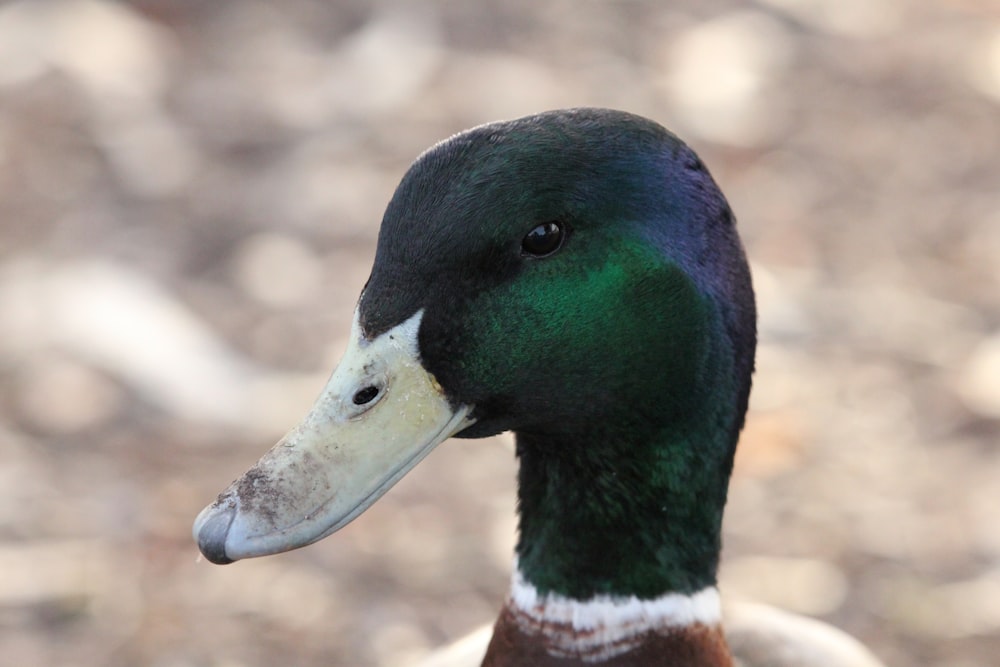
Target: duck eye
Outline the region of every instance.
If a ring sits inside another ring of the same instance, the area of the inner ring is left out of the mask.
[[[558,222],[547,222],[538,225],[529,231],[522,241],[522,250],[525,255],[536,257],[545,257],[557,251],[561,246],[565,237],[564,226]]]

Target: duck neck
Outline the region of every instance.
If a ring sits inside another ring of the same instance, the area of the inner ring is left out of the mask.
[[[691,595],[715,585],[719,558],[721,525],[733,455],[729,430],[717,428],[715,419],[705,420],[716,428],[700,428],[692,420],[643,435],[637,426],[616,431],[600,425],[569,438],[523,434],[518,435],[520,535],[516,550],[523,579],[543,593],[554,593],[579,601],[602,595],[650,600],[671,593]]]
[[[510,598],[496,628],[491,654],[502,652],[499,645],[516,646],[522,660],[538,653],[558,664],[658,665],[683,663],[703,667],[727,667],[732,664],[720,627],[719,596],[715,587],[722,515],[731,465],[731,442],[726,429],[701,429],[688,425],[664,429],[640,439],[627,438],[600,427],[588,429],[585,439],[518,435],[520,536]],[[484,665],[507,664],[487,661]]]

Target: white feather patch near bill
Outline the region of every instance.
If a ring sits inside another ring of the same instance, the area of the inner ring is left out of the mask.
[[[553,593],[540,594],[534,586],[526,580],[515,565],[508,605],[522,631],[531,634],[544,633],[551,654],[561,657],[574,657],[589,662],[600,661],[627,652],[641,643],[643,636],[651,632],[663,633],[698,625],[713,626],[719,624],[721,619],[720,597],[716,587],[707,587],[693,594],[669,593],[654,599],[640,599],[634,596],[619,596],[599,595],[586,600],[577,600]]]

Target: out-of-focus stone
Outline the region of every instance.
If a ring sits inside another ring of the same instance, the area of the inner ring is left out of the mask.
[[[11,85],[39,77],[47,71],[54,71],[69,77],[86,92],[97,142],[106,153],[122,184],[136,194],[143,196],[163,196],[174,192],[188,182],[198,161],[198,153],[185,134],[161,109],[163,96],[168,84],[172,44],[168,34],[126,4],[94,0],[61,0],[50,2],[16,2],[0,9],[0,85]]]
[[[957,389],[964,402],[969,408],[982,415],[994,418],[1000,418],[1000,333],[982,341],[974,350],[963,365],[957,379]]]
[[[899,0],[765,0],[765,4],[769,5],[788,14],[798,20],[830,33],[854,37],[873,37],[891,32],[899,25],[901,8]]]
[[[786,68],[794,47],[781,24],[761,12],[739,11],[693,26],[670,43],[662,58],[665,62],[666,76],[663,83],[678,116],[688,129],[709,140],[741,146],[751,146],[763,143],[780,128],[786,105],[776,80]]]
[[[443,70],[439,98],[434,100],[434,110],[445,108],[449,114],[475,124],[496,120],[513,118],[551,108],[579,105],[579,97],[571,82],[560,78],[550,69],[527,57],[502,53],[470,53],[448,63]]]
[[[800,302],[808,300],[808,286],[816,279],[807,270],[772,270],[761,263],[752,263],[754,289],[757,300],[759,333],[762,340],[775,340],[800,339],[810,333],[810,321]]]
[[[749,414],[736,451],[734,475],[739,476],[769,477],[792,469],[799,464],[803,456],[804,440],[802,429],[793,411],[754,411]]]
[[[389,623],[378,628],[372,636],[372,645],[378,665],[388,667],[393,667],[411,662],[418,657],[424,655],[430,647],[429,639],[416,625],[404,622]]]
[[[974,45],[969,51],[967,66],[967,75],[972,84],[983,93],[1000,103],[1000,25],[996,25],[990,35],[979,44]]]
[[[721,588],[734,595],[773,605],[788,610],[809,615],[823,615],[837,610],[844,601],[847,593],[847,581],[841,570],[829,562],[812,559],[781,558],[771,557],[743,557],[724,561],[720,572]]]
[[[1000,572],[993,570],[975,578],[933,587],[929,582],[910,577],[881,582],[879,598],[883,613],[894,624],[914,634],[952,640],[967,637],[993,635],[1000,629]]]
[[[430,6],[422,6],[419,12],[401,5],[392,10],[379,13],[367,24],[345,41],[334,55],[338,65],[331,73],[327,83],[329,98],[339,106],[361,114],[386,112],[412,101],[426,84],[445,56],[439,45],[437,19]]]
[[[236,251],[233,269],[235,279],[244,291],[268,306],[280,308],[307,304],[318,294],[321,287],[322,268],[316,255],[307,245],[292,237],[275,233],[266,233],[252,236],[244,241]]]
[[[0,86],[12,86],[36,78],[44,73],[48,66],[46,54],[42,47],[47,41],[44,34],[44,15],[45,9],[43,3],[23,1],[11,2],[0,8]]]
[[[98,124],[97,135],[99,145],[104,149],[119,180],[133,195],[153,198],[171,195],[188,185],[201,161],[201,156],[182,129],[168,117],[151,109],[148,113],[134,116],[106,118]]]
[[[145,104],[162,93],[166,82],[166,58],[170,49],[168,35],[125,4],[100,0],[59,0],[51,2],[33,2],[21,0],[0,8],[0,76],[0,84],[21,81],[41,74],[49,67],[56,67],[81,83],[97,104],[122,105]]]
[[[373,237],[378,230],[375,222],[387,203],[401,174],[391,173],[367,160],[366,155],[343,149],[340,136],[325,135],[312,138],[266,169],[252,197],[262,202],[250,213],[256,223],[274,225],[296,229],[317,230],[342,236]],[[387,128],[385,136],[391,141],[395,135],[394,128]]]
[[[26,260],[0,271],[0,332],[9,333],[0,347],[0,355],[17,355],[29,351],[62,350],[122,379],[147,400],[182,418],[280,432],[297,417],[322,385],[313,375],[273,374],[253,363],[233,349],[175,297],[146,276],[110,263],[97,261],[55,266]]]
[[[457,641],[435,651],[408,665],[408,667],[465,667],[481,663],[493,633],[493,624],[479,626],[472,632],[463,636]]]
[[[21,384],[19,388],[18,404],[23,415],[35,427],[45,432],[57,434],[69,434],[94,428],[109,420],[119,408],[123,398],[122,393],[115,384],[92,369],[73,360],[52,355],[40,358],[20,369]]]
[[[156,403],[189,417],[236,419],[243,414],[238,392],[234,396],[233,389],[245,385],[254,372],[230,350],[189,311],[159,286],[141,274],[104,262],[93,262],[56,266],[41,264],[20,274],[21,280],[0,286],[13,303],[35,304],[34,327],[29,324],[25,343],[43,348],[54,347],[78,354],[84,359],[124,379]],[[5,323],[15,327],[24,325],[13,312]]]
[[[238,570],[232,568],[218,569],[205,562],[199,562],[198,567],[189,570],[190,576],[188,580],[179,584],[178,588],[191,606],[197,608],[223,606],[242,614],[260,617],[298,631],[303,630],[318,631],[332,618],[345,611],[332,581],[307,563],[257,559],[244,562]]]
[[[838,331],[842,339],[849,336],[859,345],[940,367],[951,367],[961,360],[975,344],[982,322],[978,313],[962,303],[942,300],[912,287],[900,287],[884,281],[880,284],[862,288],[860,284],[848,289],[823,289],[811,292],[806,300],[811,317],[828,336]]]
[[[101,633],[106,639],[119,641],[133,632],[140,620],[144,602],[138,583],[139,570],[125,559],[115,557],[111,546],[96,540],[41,540],[32,542],[0,544],[0,567],[5,574],[0,584],[0,603],[5,609],[48,605],[54,608],[75,609],[88,618],[91,628]]]

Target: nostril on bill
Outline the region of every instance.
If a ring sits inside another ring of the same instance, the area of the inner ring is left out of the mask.
[[[379,388],[373,385],[369,385],[357,391],[353,396],[352,400],[355,405],[365,405],[375,399],[379,392]]]

